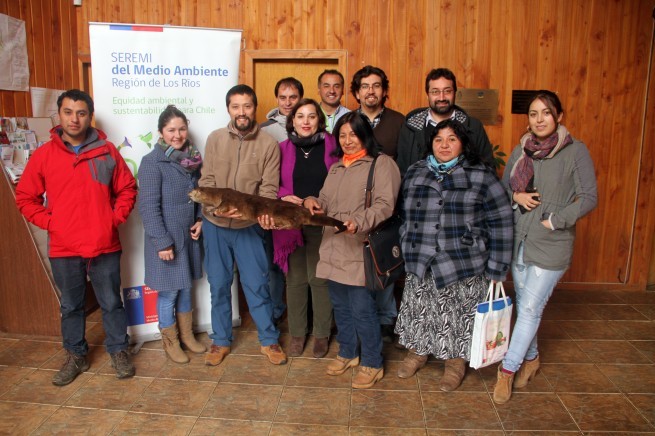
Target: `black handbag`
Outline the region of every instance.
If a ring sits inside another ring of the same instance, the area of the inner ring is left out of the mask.
[[[404,261],[402,256],[399,230],[403,220],[395,211],[392,216],[379,224],[368,233],[364,242],[363,251],[366,289],[381,291],[402,277],[404,273]],[[370,207],[372,199],[372,186],[376,157],[372,162],[368,177],[366,189],[365,208]]]

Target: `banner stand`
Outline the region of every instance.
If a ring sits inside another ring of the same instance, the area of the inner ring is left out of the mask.
[[[211,132],[228,124],[230,118],[225,106],[225,95],[238,81],[242,30],[116,23],[89,23],[89,33],[96,125],[108,135],[108,140],[115,145],[137,179],[142,157],[151,152],[158,139],[158,116],[170,103],[187,115],[190,122],[189,138],[204,155],[206,139]],[[128,329],[131,341],[137,344],[160,339],[156,306],[156,291],[144,284],[144,230],[140,215],[135,208],[126,222],[119,227],[120,239],[123,250],[121,258],[121,285],[126,306],[131,305],[133,316]],[[211,298],[206,275],[193,283],[193,320],[196,329],[211,330]],[[241,325],[238,307],[238,282],[235,277],[232,288],[233,326]]]

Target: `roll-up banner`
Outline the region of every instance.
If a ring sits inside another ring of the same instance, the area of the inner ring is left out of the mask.
[[[229,120],[225,102],[226,91],[238,83],[241,31],[219,29],[100,23],[90,23],[89,29],[96,126],[105,132],[118,149],[136,177],[142,157],[151,151],[159,137],[157,125],[159,115],[168,104],[172,104],[185,113],[190,122],[189,137],[204,156],[205,140],[211,131],[226,126]],[[122,246],[121,273],[123,296],[129,319],[129,333],[133,342],[149,341],[159,337],[156,304],[156,292],[144,284],[144,232],[141,219],[135,207],[126,223],[119,227]],[[206,274],[203,278],[195,282],[193,287],[194,323],[199,330],[210,330],[210,294]],[[235,281],[233,285],[233,324],[239,324],[238,304]]]

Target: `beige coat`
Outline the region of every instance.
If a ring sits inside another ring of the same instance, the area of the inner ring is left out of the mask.
[[[243,137],[238,136],[231,121],[227,128],[218,129],[209,134],[207,141],[199,185],[205,187],[231,188],[240,192],[276,199],[279,185],[279,175],[280,153],[277,141],[255,125],[254,129]],[[206,218],[217,226],[236,229],[243,228],[253,225],[252,221],[230,219],[207,214],[203,212]]]
[[[358,230],[354,235],[345,233],[335,234],[335,228],[325,228],[319,253],[320,257],[315,276],[351,286],[365,286],[363,259],[363,242],[367,233],[378,224],[391,216],[394,210],[401,181],[399,169],[392,158],[382,154],[377,158],[372,191],[373,197],[371,207],[365,209],[365,189],[372,158],[368,156],[360,159],[347,168],[339,161],[330,168],[318,200],[326,214],[342,221],[351,220],[357,224]]]

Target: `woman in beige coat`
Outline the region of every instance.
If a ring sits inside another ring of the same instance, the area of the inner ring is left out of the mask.
[[[376,308],[375,292],[366,288],[363,261],[363,242],[367,233],[378,224],[392,215],[400,186],[400,172],[392,158],[380,153],[380,147],[375,140],[370,124],[355,111],[341,117],[333,131],[341,146],[336,151],[340,159],[330,170],[318,198],[308,196],[302,204],[313,213],[323,213],[340,220],[347,226],[347,231],[339,234],[332,228],[325,229],[320,248],[320,260],[317,267],[316,276],[327,279],[338,332],[336,338],[340,346],[337,358],[327,366],[328,375],[339,375],[356,366],[362,364],[352,382],[352,388],[370,388],[383,377],[382,356],[382,342]],[[373,181],[371,207],[365,208],[365,188],[373,159],[377,159]]]

